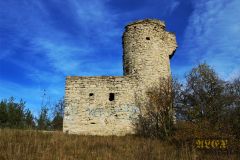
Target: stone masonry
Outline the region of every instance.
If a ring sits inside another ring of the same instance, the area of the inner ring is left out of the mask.
[[[168,78],[170,75],[170,60],[174,53],[177,47],[175,35],[165,30],[165,24],[159,20],[151,19],[147,19],[134,22],[127,25],[123,34],[123,64],[124,76],[99,76],[95,77],[67,76],[66,80],[65,95],[65,110],[63,127],[63,131],[66,132],[75,134],[96,135],[120,135],[133,134],[134,130],[133,121],[137,118],[141,111],[141,110],[137,105],[137,100],[146,100],[145,92],[148,88],[160,83],[160,78]]]

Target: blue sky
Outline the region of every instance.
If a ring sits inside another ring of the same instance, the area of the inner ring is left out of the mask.
[[[13,95],[18,101],[20,98],[24,99],[35,114],[39,113],[43,91],[46,90],[47,97],[49,97],[52,104],[64,95],[65,75],[79,75],[83,76],[96,75],[122,75],[122,53],[121,38],[124,30],[124,26],[130,22],[140,19],[149,18],[156,18],[165,21],[168,30],[176,34],[179,47],[171,61],[171,68],[174,75],[182,79],[186,73],[194,66],[202,62],[206,62],[212,66],[220,75],[223,79],[230,80],[240,75],[240,70],[239,66],[240,62],[240,0],[87,0],[66,0],[62,1],[58,0],[0,0],[0,99],[7,98]]]

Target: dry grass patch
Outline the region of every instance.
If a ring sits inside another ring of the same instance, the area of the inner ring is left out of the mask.
[[[64,134],[60,132],[51,132],[29,131],[6,129],[0,129],[0,160],[83,160],[90,160],[94,159],[103,160],[145,160],[149,159],[152,160],[156,159],[163,160],[175,160],[179,159],[188,160],[194,159],[191,152],[188,147],[183,147],[178,149],[171,145],[165,142],[160,141],[131,136],[120,137],[112,136],[105,137],[97,136],[90,136],[68,135]]]

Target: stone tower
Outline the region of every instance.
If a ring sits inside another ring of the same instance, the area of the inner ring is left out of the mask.
[[[161,78],[168,78],[170,75],[170,60],[177,46],[174,34],[165,31],[165,24],[159,20],[145,19],[128,24],[123,35],[123,64],[124,76],[103,76],[91,77],[69,76],[66,78],[65,99],[66,104],[64,118],[63,131],[66,132],[80,134],[103,135],[123,135],[131,133],[134,133],[134,127],[132,121],[138,117],[140,111],[136,101],[140,99],[144,100],[146,90],[150,87],[158,84]]]
[[[124,72],[124,77],[129,75],[139,77],[139,81],[142,81],[144,85],[148,86],[154,84],[152,83],[160,79],[158,77],[165,78],[170,76],[170,62],[169,60],[173,54],[177,46],[176,43],[175,35],[171,33],[165,31],[165,24],[158,20],[145,19],[147,20],[142,20],[134,22],[129,24],[125,27],[125,31],[123,35],[123,58],[124,62],[123,66]]]

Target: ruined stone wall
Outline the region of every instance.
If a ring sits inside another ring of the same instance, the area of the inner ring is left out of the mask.
[[[134,133],[133,122],[142,110],[137,103],[146,101],[146,91],[150,88],[161,82],[161,78],[168,78],[170,75],[170,58],[173,54],[177,46],[174,34],[165,31],[165,24],[158,20],[153,20],[147,19],[145,20],[137,21],[126,26],[123,36],[123,62],[124,76],[112,76],[88,77],[68,76],[66,80],[65,97],[66,106],[65,110],[63,131],[65,132],[81,134],[102,135],[123,135],[131,133]],[[108,99],[113,96],[114,96],[114,100]]]
[[[105,135],[124,135],[127,133],[132,133],[133,131],[132,120],[137,117],[139,113],[139,109],[135,105],[135,95],[134,88],[136,88],[136,82],[134,78],[130,77],[107,77],[103,76],[101,77],[67,77],[66,84],[66,93],[65,98],[66,104],[64,122],[64,131],[66,132],[82,134]],[[110,94],[114,94],[114,99],[111,101],[109,100]]]

